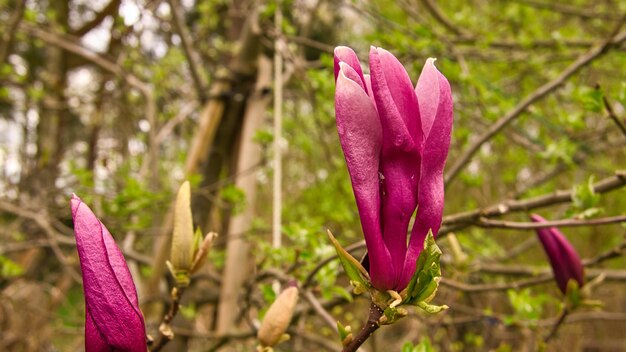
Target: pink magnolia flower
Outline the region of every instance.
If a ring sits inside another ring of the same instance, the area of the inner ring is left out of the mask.
[[[358,58],[352,49],[347,47],[336,47],[335,52],[335,74],[336,84],[335,101],[336,118],[340,140],[350,175],[368,251],[370,276],[374,287],[385,290],[392,289],[399,291],[406,287],[415,271],[416,261],[423,247],[424,240],[430,228],[435,236],[441,224],[444,202],[443,171],[448,153],[453,119],[452,97],[449,82],[434,66],[434,59],[427,60],[415,88],[402,64],[389,52],[381,48],[371,47],[369,59],[371,76],[363,73]],[[417,213],[410,237],[407,242],[409,222],[417,207]]]
[[[537,228],[536,231],[540,241],[542,244],[550,262],[554,275],[556,281],[562,293],[566,295],[568,281],[572,279],[576,281],[581,288],[584,283],[584,269],[579,256],[574,248],[568,241],[564,235],[554,226],[549,228]],[[531,218],[533,222],[546,222],[546,220],[537,214],[532,214]]]
[[[74,230],[83,278],[86,316],[85,329],[85,348],[87,352],[112,351],[145,352],[147,350],[144,319],[139,307],[136,289],[123,255],[108,230],[93,213],[90,208],[74,194],[71,200],[71,207],[74,225]]]

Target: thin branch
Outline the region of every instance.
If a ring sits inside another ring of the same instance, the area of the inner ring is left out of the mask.
[[[381,326],[379,321],[383,314],[383,311],[376,304],[372,302],[369,311],[369,315],[366,323],[365,324],[353,340],[345,346],[342,352],[352,352],[357,351],[360,346]]]
[[[521,211],[528,211],[533,209],[540,208],[572,201],[572,190],[558,190],[552,193],[522,200],[509,200],[480,209],[476,209],[471,211],[455,214],[444,217],[443,222],[443,226],[439,233],[439,235],[475,224],[481,217],[486,218],[505,215],[509,213]],[[612,176],[601,180],[593,185],[594,192],[599,193],[605,193],[626,185],[626,170],[619,170]]]
[[[541,100],[563,84],[569,78],[581,69],[600,57],[607,53],[609,49],[620,44],[626,40],[626,31],[618,33],[625,21],[621,21],[609,38],[605,40],[600,44],[593,47],[566,68],[562,73],[552,80],[546,83],[527,96],[505,115],[496,122],[473,142],[461,155],[455,162],[447,173],[445,180],[446,186],[468,165],[473,156],[480,150],[481,146],[496,135],[504,128],[520,116],[529,107],[533,104]]]
[[[3,41],[0,44],[0,65],[5,63],[5,61],[9,55],[14,42],[16,30],[21,20],[22,20],[25,8],[26,0],[18,0],[17,5],[7,24],[6,28],[3,28],[4,32],[1,36]]]
[[[181,107],[178,112],[176,116],[168,120],[159,130],[155,137],[155,144],[159,145],[171,134],[175,127],[181,123],[186,119],[197,109],[198,105],[195,101],[190,101]]]
[[[626,126],[622,120],[617,116],[612,106],[604,94],[603,97],[603,102],[606,110],[609,116],[618,127],[624,136],[626,137]]]
[[[604,261],[622,256],[624,254],[622,253],[626,248],[626,240],[625,240],[615,247],[597,255],[594,257],[583,260],[583,264],[586,266],[593,266],[598,264]]]
[[[62,264],[64,268],[76,282],[82,282],[82,278],[69,262],[59,245],[58,238],[64,237],[56,232],[50,223],[45,212],[43,213],[26,210],[7,202],[0,201],[0,210],[11,213],[24,218],[34,221],[43,231],[47,237],[50,247],[60,263]]]
[[[185,289],[182,287],[174,287],[171,292],[171,302],[170,307],[168,311],[164,316],[162,321],[159,327],[159,337],[156,343],[152,346],[150,346],[150,352],[155,352],[159,351],[169,342],[174,338],[174,333],[170,324],[172,320],[178,312],[180,307],[180,301]]]
[[[121,3],[121,0],[112,0],[101,10],[100,10],[92,20],[86,23],[82,27],[70,32],[74,35],[79,37],[84,35],[102,23],[103,20],[107,17],[114,15],[118,9]]]
[[[422,2],[433,17],[447,29],[451,32],[458,36],[465,37],[464,33],[452,23],[438,6],[433,0],[422,0]]]
[[[541,284],[547,283],[553,280],[553,274],[545,274],[540,276],[528,279],[521,280],[509,283],[481,284],[468,284],[447,278],[442,278],[441,283],[442,285],[459,291],[466,292],[505,291],[511,289],[519,290],[520,289]]]
[[[580,17],[579,18],[592,20],[599,19],[611,21],[617,21],[621,20],[621,16],[608,12],[597,12],[590,9],[582,8],[564,3],[561,3],[553,1],[548,1],[544,2],[535,0],[517,0],[517,2],[540,9],[544,9],[570,16]]]
[[[337,332],[337,328],[336,321],[317,299],[310,290],[304,289],[303,294],[304,297],[309,303],[314,310],[324,321],[333,331]]]
[[[147,84],[129,72],[125,71],[123,68],[107,58],[96,53],[76,43],[80,41],[77,37],[55,33],[49,29],[45,29],[22,23],[18,27],[28,34],[41,40],[49,44],[57,46],[83,58],[92,63],[122,79],[131,86],[135,87],[143,93],[147,90],[151,90]]]
[[[493,220],[482,217],[475,224],[480,227],[491,228],[514,229],[532,229],[552,227],[574,227],[585,226],[608,225],[618,223],[626,222],[626,215],[617,216],[594,219],[589,220],[567,219],[542,222],[543,223],[529,222],[518,222],[497,220]]]
[[[564,323],[569,311],[567,308],[564,308],[554,324],[553,325],[550,331],[546,337],[544,338],[544,342],[547,343],[555,336],[560,326]]]
[[[185,24],[184,14],[182,12],[183,7],[178,0],[168,0],[172,13],[172,21],[176,30],[180,37],[182,45],[182,47],[188,62],[191,75],[197,94],[201,102],[205,102],[207,93],[206,86],[200,71],[201,64],[201,60],[199,55],[196,51],[192,44],[193,40]]]

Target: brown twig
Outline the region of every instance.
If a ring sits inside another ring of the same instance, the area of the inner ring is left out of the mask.
[[[512,212],[527,211],[538,208],[569,202],[572,200],[572,190],[558,190],[552,193],[521,200],[509,200],[483,208],[461,213],[454,214],[444,217],[443,222],[443,226],[439,233],[439,235],[475,224],[481,217],[486,218],[505,215]],[[594,192],[599,193],[605,193],[626,185],[626,170],[619,170],[612,176],[601,180],[593,185]]]
[[[594,219],[589,220],[567,219],[542,222],[543,223],[527,222],[520,222],[497,220],[493,220],[482,217],[477,220],[476,225],[480,227],[491,228],[514,229],[532,229],[552,227],[569,227],[590,226],[605,225],[626,222],[626,215],[620,215],[622,216],[617,216]]]
[[[21,208],[8,202],[0,201],[0,210],[3,211],[14,214],[20,217],[31,220],[36,223],[46,236],[50,247],[58,260],[71,277],[77,282],[82,282],[82,277],[68,261],[66,256],[60,248],[59,242],[68,239],[64,236],[56,232],[49,220],[49,216],[44,212],[36,212]]]
[[[303,295],[313,309],[324,321],[332,330],[336,332],[337,328],[336,321],[317,299],[310,290],[304,289],[303,291]]]
[[[178,0],[168,0],[172,13],[172,21],[176,30],[180,37],[184,54],[187,58],[189,68],[196,92],[201,102],[206,101],[207,89],[200,70],[202,61],[199,55],[192,44],[193,40],[185,24],[184,14],[181,12],[183,8]]]
[[[27,0],[17,0],[16,7],[1,35],[0,50],[0,64],[4,64],[10,52],[14,42],[15,38],[15,31],[23,17],[25,7]]]
[[[553,325],[548,335],[544,338],[544,342],[547,343],[555,336],[560,326],[564,323],[569,311],[567,308],[563,308],[563,309],[557,320]]]
[[[626,126],[622,120],[617,116],[615,112],[607,98],[603,94],[603,102],[606,110],[609,116],[614,122],[618,127],[624,136],[626,137]]]
[[[159,327],[159,337],[155,344],[150,347],[150,352],[154,352],[159,351],[169,342],[173,339],[175,335],[170,324],[172,320],[178,312],[180,307],[180,301],[185,289],[182,287],[174,287],[171,292],[171,299],[172,299],[170,307],[168,311],[164,316],[162,321]]]
[[[353,340],[343,348],[342,352],[354,352],[381,326],[379,321],[383,314],[382,309],[372,302],[369,311],[369,315],[366,324],[362,328]]]

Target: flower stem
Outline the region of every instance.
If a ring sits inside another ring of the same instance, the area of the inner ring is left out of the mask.
[[[370,307],[368,319],[366,323],[362,328],[354,339],[347,345],[343,348],[342,352],[354,352],[376,331],[380,326],[379,320],[383,314],[383,310],[374,303],[372,302]]]
[[[569,311],[567,308],[563,308],[563,310],[558,318],[556,323],[553,325],[551,330],[547,336],[545,337],[544,342],[547,343],[555,336],[559,328],[563,323],[564,322],[566,317],[569,313]]]
[[[172,289],[171,295],[172,301],[169,310],[165,315],[159,327],[159,337],[155,344],[149,348],[149,352],[155,352],[159,351],[169,342],[174,338],[174,334],[172,331],[170,324],[171,320],[175,317],[179,310],[180,306],[180,301],[184,291],[184,287],[176,287]]]

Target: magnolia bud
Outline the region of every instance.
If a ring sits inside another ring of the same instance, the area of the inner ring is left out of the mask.
[[[270,347],[275,345],[280,342],[284,334],[288,327],[294,312],[298,299],[298,290],[296,286],[291,286],[282,291],[268,310],[265,315],[257,336],[262,346]]]
[[[190,184],[186,180],[181,186],[178,192],[174,213],[174,226],[172,240],[170,260],[170,268],[176,280],[182,283],[188,280],[186,274],[193,262],[194,258],[194,235],[190,201]]]

